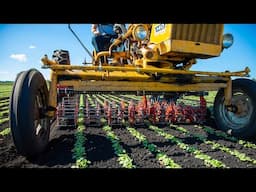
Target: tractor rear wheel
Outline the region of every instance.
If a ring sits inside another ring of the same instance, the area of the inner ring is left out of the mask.
[[[256,82],[248,79],[243,79],[239,78],[241,79],[236,79],[232,81],[232,100],[231,102],[234,109],[233,111],[228,111],[224,104],[224,90],[222,89],[219,90],[215,98],[214,105],[214,114],[216,123],[219,128],[224,131],[237,137],[248,139],[256,136],[256,102],[255,98],[256,92]]]
[[[33,157],[37,155],[43,151],[47,145],[49,140],[50,126],[50,120],[45,114],[47,110],[48,100],[48,91],[45,79],[40,72],[34,69],[32,69],[27,71],[21,72],[17,77],[14,84],[10,101],[10,127],[12,132],[13,140],[18,152],[22,155],[29,157]]]

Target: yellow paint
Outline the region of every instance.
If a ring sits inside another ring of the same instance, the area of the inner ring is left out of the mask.
[[[227,86],[224,90],[225,102],[224,100],[225,105],[231,106],[229,105],[233,104],[231,103],[232,95],[232,81],[230,78],[227,82]]]
[[[171,30],[172,26],[171,24],[153,24],[152,27],[151,31],[150,42],[153,43],[158,44],[169,39],[170,39]]]
[[[167,52],[171,51],[178,52],[195,54],[202,55],[203,58],[205,54],[207,58],[208,55],[213,56],[219,56],[219,53],[220,55],[222,49],[221,45],[210,44],[204,43],[200,43],[189,41],[176,40],[172,40],[172,43],[170,44],[171,50],[167,50]]]
[[[111,91],[119,91],[123,92],[128,91],[148,91],[152,92],[157,91],[163,91],[163,90],[167,92],[172,91],[170,92],[176,91],[174,92],[185,91],[205,91],[216,90],[220,88],[225,88],[227,84],[223,83],[214,83],[208,84],[208,83],[186,84],[184,85],[178,84],[161,83],[157,82],[133,82],[111,81],[61,81],[60,84],[66,86],[73,86],[76,91],[91,91],[95,92],[100,91],[98,92]]]
[[[196,55],[195,57],[201,58],[205,58],[219,56],[222,50],[222,42],[221,44],[222,39],[223,25],[219,25],[217,29],[214,31],[221,31],[220,36],[217,38],[217,36],[212,37],[208,36],[209,37],[204,37],[208,29],[209,30],[217,26],[214,24],[210,25],[210,24],[206,25],[202,24],[201,25],[197,24],[182,24],[184,25],[176,24],[153,24],[150,39],[150,43],[158,44],[160,55],[164,55],[165,54],[169,55],[173,55],[173,53],[180,53],[180,57],[182,58],[182,54],[189,54],[193,57],[192,53]],[[193,26],[195,31],[201,27],[203,29],[200,31],[196,34],[187,34],[183,31],[188,31],[190,26],[191,29]],[[218,39],[218,43],[213,43],[211,39]],[[202,39],[202,41],[196,41],[196,39]],[[203,33],[203,36],[198,36]],[[201,42],[205,40],[207,42]]]
[[[49,93],[49,97],[48,106],[55,107],[57,107],[57,76],[56,72],[52,71],[51,74],[51,80]],[[49,117],[50,116],[54,116],[55,112],[53,111],[49,111],[51,112],[48,112]]]
[[[126,71],[127,72],[148,73],[153,73],[174,74],[179,74],[194,75],[198,74],[202,75],[217,76],[229,77],[232,76],[247,76],[250,71],[248,67],[241,71],[233,72],[216,72],[196,71],[183,70],[152,67],[152,66],[144,68],[135,67],[129,66],[119,67],[121,66],[90,66],[60,65],[53,65],[48,67],[50,68],[58,73],[63,70],[73,70],[90,71],[90,74],[97,74],[96,72],[106,71],[111,72],[112,72],[116,71],[117,73]],[[78,76],[80,74],[76,72],[78,71],[73,71],[74,76],[77,73]],[[129,75],[128,73],[125,75]]]
[[[139,24],[131,24],[128,28],[127,33],[115,40],[110,47],[109,50],[98,53],[93,53],[93,58],[91,66],[71,65],[58,65],[54,60],[49,60],[46,56],[42,58],[43,66],[52,70],[50,90],[49,93],[49,106],[57,107],[57,84],[59,83],[63,85],[72,86],[79,91],[155,91],[159,92],[186,91],[198,91],[217,90],[224,87],[225,95],[225,104],[230,104],[232,95],[231,76],[238,76],[243,77],[248,75],[250,70],[247,66],[243,71],[229,72],[192,71],[188,69],[195,63],[197,58],[207,58],[219,56],[222,51],[222,42],[223,24],[143,24],[150,33],[148,41],[142,42],[137,42],[136,54],[131,50],[120,52],[112,52],[115,46],[128,39],[132,42],[136,43],[134,36],[135,29]],[[116,59],[127,59],[132,62],[125,65],[118,64],[115,66],[105,63],[99,66],[99,61],[100,57]],[[79,80],[57,81],[59,76],[79,77]],[[183,76],[187,78],[190,77],[188,82],[181,85],[180,80]],[[175,68],[176,63],[180,64],[184,62],[182,70]],[[154,78],[159,76],[160,74],[161,78]],[[216,83],[217,80],[222,83]]]

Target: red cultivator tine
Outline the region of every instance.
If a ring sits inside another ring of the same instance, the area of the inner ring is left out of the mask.
[[[124,121],[126,120],[132,125],[136,126],[140,126],[145,124],[145,120],[149,120],[152,124],[163,125],[171,123],[203,123],[205,120],[207,108],[206,101],[203,96],[200,96],[199,106],[195,106],[187,105],[182,102],[176,103],[171,100],[168,102],[165,100],[147,100],[147,96],[143,96],[139,102],[135,102],[134,100],[130,100],[127,107],[123,99],[112,101],[105,99],[102,108],[98,101],[95,102],[95,106],[91,108],[88,103],[88,99],[85,100],[85,117],[87,123],[91,123],[91,118],[97,119],[99,120],[102,116],[106,119],[109,126],[122,126]],[[92,117],[92,111],[94,112]]]
[[[134,125],[135,121],[135,112],[136,108],[135,110],[135,105],[133,101],[132,100],[129,102],[128,109],[128,122],[133,125]]]

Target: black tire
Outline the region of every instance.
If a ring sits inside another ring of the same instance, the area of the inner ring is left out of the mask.
[[[54,61],[55,60],[58,64],[66,65],[70,65],[70,59],[69,52],[65,50],[55,50],[52,57]]]
[[[256,136],[256,102],[255,98],[256,92],[256,82],[248,79],[244,79],[240,78],[241,79],[236,79],[232,81],[232,104],[237,108],[236,112],[229,112],[224,105],[224,89],[220,89],[217,94],[215,98],[214,105],[214,110],[215,120],[218,127],[222,130],[237,137],[248,139]]]
[[[48,91],[45,79],[40,72],[34,69],[22,72],[18,75],[14,84],[10,101],[10,126],[14,143],[17,149],[18,153],[25,156],[29,158],[34,157],[44,151],[47,145],[49,140],[50,126],[50,119],[44,115],[45,110],[46,112],[48,101]]]
[[[212,113],[210,109],[208,107],[206,110],[206,117],[205,115],[206,121],[212,120],[211,119],[211,117]]]

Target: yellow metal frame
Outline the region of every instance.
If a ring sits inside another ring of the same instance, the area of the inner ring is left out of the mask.
[[[242,77],[247,76],[250,70],[247,66],[243,71],[231,72],[215,72],[195,71],[191,71],[171,69],[166,69],[153,67],[143,68],[134,67],[98,66],[89,66],[67,65],[60,65],[44,57],[42,61],[44,65],[52,70],[51,75],[51,80],[49,96],[49,106],[56,107],[57,105],[57,84],[68,86],[72,86],[76,91],[91,92],[102,92],[106,91],[113,92],[139,91],[162,92],[174,92],[197,91],[206,91],[217,90],[224,87],[225,95],[225,101],[226,105],[231,104],[232,89],[231,76],[238,76]],[[176,75],[191,75],[190,83],[178,83]],[[64,80],[58,81],[58,76],[65,76],[80,77],[81,80]],[[164,75],[162,79],[155,81],[150,74],[158,74]]]
[[[60,81],[60,85],[67,86],[73,86],[75,91],[92,92],[105,92],[103,91],[114,92],[127,92],[131,91],[148,92],[170,92],[191,91],[206,91],[215,90],[221,88],[226,88],[228,84],[224,83],[206,83],[184,84],[173,84],[157,82],[135,82],[113,81]]]
[[[220,43],[215,43],[214,44],[210,43],[197,42],[189,40],[185,40],[175,39],[172,36],[173,25],[178,25],[176,24],[153,24],[150,36],[150,42],[155,44],[158,45],[160,55],[166,55],[173,54],[173,52],[180,52],[183,56],[185,53],[194,54],[200,56],[200,58],[206,58],[210,57],[219,56],[222,50],[222,44]],[[219,29],[222,35],[224,29],[224,25],[222,24],[217,24]],[[206,25],[210,25],[208,24],[191,24],[194,25],[202,25],[202,31],[206,32]],[[188,32],[188,25],[190,24],[182,24],[184,28],[186,28],[185,32]],[[180,36],[184,36],[184,29],[183,32],[179,28]],[[197,40],[199,35],[200,37],[200,31],[197,31],[197,36]],[[221,36],[217,39],[221,42],[222,38],[222,36]],[[159,29],[158,31],[155,29]]]
[[[209,91],[224,88],[225,105],[231,105],[232,91],[232,83],[231,76],[238,76],[243,77],[248,76],[250,70],[247,66],[243,71],[229,72],[216,72],[194,71],[188,69],[194,64],[198,54],[204,56],[204,51],[199,48],[195,48],[195,42],[186,42],[183,47],[183,41],[176,40],[172,41],[172,45],[167,43],[171,40],[167,38],[170,30],[154,41],[159,43],[152,46],[148,46],[147,50],[153,54],[153,57],[145,57],[137,59],[131,58],[130,52],[112,52],[113,48],[125,40],[132,37],[136,42],[134,31],[139,24],[131,24],[126,33],[115,40],[110,46],[108,51],[94,53],[94,57],[91,66],[67,65],[61,65],[52,60],[49,60],[46,56],[42,58],[43,67],[52,69],[49,96],[49,107],[57,107],[57,84],[65,86],[72,86],[75,91],[88,92],[138,92],[176,92],[199,91]],[[99,63],[100,57],[103,57],[131,59],[132,64],[113,66],[106,63]],[[173,61],[183,61],[184,57],[191,53],[195,55],[183,66],[183,70],[174,68]],[[214,46],[206,44],[202,47],[207,48],[208,52],[214,55],[218,55],[220,51],[220,45]],[[172,52],[170,46],[179,47],[183,49],[177,56],[175,52]],[[137,47],[142,49],[142,42],[138,41]],[[151,25],[145,25],[147,30],[150,30]],[[49,116],[54,116],[54,112],[49,112]],[[161,41],[166,37],[168,41]],[[63,80],[67,77],[72,80]],[[154,66],[154,62],[157,62],[157,66]],[[172,60],[169,60],[170,55]],[[152,41],[153,36],[150,37]],[[206,54],[205,57],[210,56]]]

